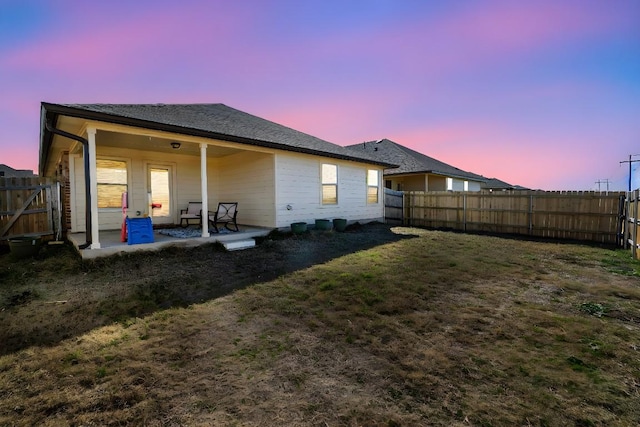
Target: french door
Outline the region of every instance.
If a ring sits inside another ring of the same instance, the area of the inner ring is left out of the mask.
[[[149,214],[152,218],[153,224],[167,224],[174,223],[174,208],[173,185],[173,167],[169,165],[165,165],[147,164],[147,171],[148,192],[149,208]]]

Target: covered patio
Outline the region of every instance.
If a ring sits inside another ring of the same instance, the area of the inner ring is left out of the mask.
[[[161,250],[170,247],[178,247],[187,248],[219,242],[224,245],[227,250],[233,250],[244,249],[255,246],[254,238],[268,235],[273,230],[269,228],[241,226],[240,231],[217,234],[212,233],[209,237],[192,237],[184,238],[168,236],[160,233],[160,228],[153,231],[154,243],[130,244],[121,241],[121,232],[117,230],[100,231],[100,238],[101,246],[100,250],[80,249],[81,245],[85,242],[85,233],[71,233],[67,236],[69,240],[76,248],[83,259],[92,259],[130,252]]]

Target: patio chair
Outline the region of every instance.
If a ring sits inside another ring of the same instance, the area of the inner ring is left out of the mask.
[[[180,225],[185,229],[189,224],[189,220],[198,220],[198,224],[202,224],[202,202],[189,202],[187,209],[180,209]]]
[[[218,206],[217,211],[213,213],[209,211],[209,222],[216,231],[216,233],[220,233],[219,232],[218,224],[223,224],[227,230],[236,232],[239,231],[236,220],[237,215],[238,211],[237,208],[238,202],[228,203],[219,203]]]

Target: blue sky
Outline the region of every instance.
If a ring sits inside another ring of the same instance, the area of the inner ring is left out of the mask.
[[[74,0],[38,1],[4,1],[0,10],[0,92],[6,101],[0,109],[0,162],[16,168],[38,169],[39,103],[222,103],[341,145],[386,138],[463,169],[523,186],[553,190],[597,190],[596,180],[610,179],[610,189],[627,189],[628,166],[619,162],[640,151],[640,4],[637,0],[588,1],[380,1],[135,1],[90,2]],[[640,187],[640,167],[633,185]]]

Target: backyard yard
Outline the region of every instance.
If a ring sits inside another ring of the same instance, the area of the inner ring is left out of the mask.
[[[226,252],[217,245],[127,255],[82,262],[68,246],[46,246],[35,259],[17,261],[4,251],[0,259],[0,426],[139,426],[281,426],[627,426],[640,424],[640,263],[631,259],[628,251],[555,242],[530,241],[373,224],[350,228],[347,233],[315,232],[300,236],[274,234],[247,251]]]

